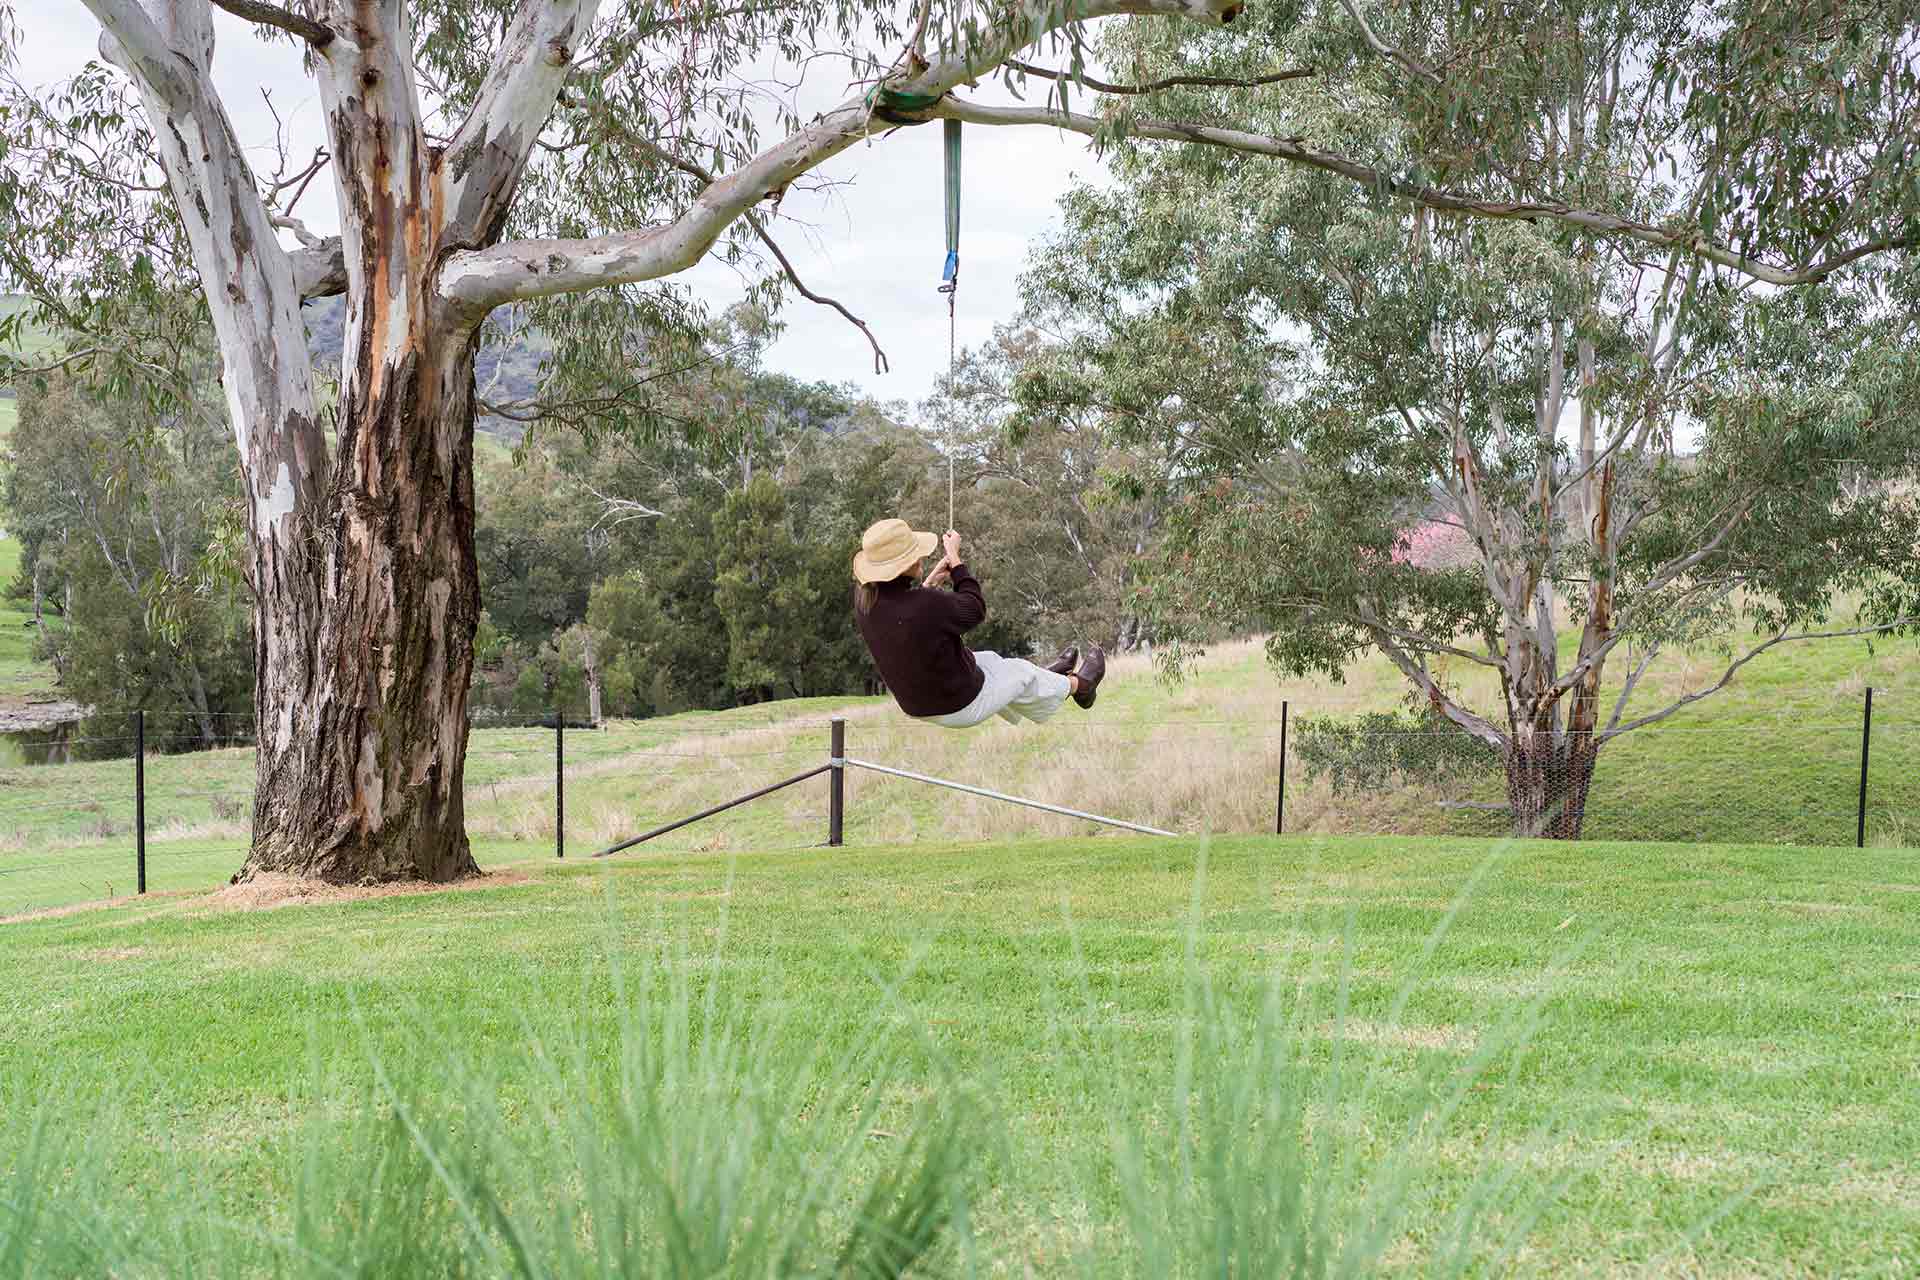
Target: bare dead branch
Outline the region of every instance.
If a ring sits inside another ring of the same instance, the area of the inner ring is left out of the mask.
[[[291,212],[315,176],[325,168],[331,157],[324,148],[316,148],[313,158],[301,171],[283,177],[276,175],[275,179],[267,184],[263,197],[270,202],[281,192],[291,187],[296,189],[287,206],[287,212]]]
[[[797,292],[809,301],[832,308],[861,331],[868,341],[874,354],[876,375],[889,372],[890,366],[885,353],[867,324],[836,299],[814,292],[801,279],[781,248],[766,229],[757,216],[749,214],[746,220],[780,264],[786,276]]]
[[[1297,79],[1314,77],[1317,73],[1313,68],[1293,68],[1260,77],[1240,78],[1194,75],[1169,76],[1140,85],[1124,85],[1108,83],[1083,74],[1039,67],[1017,60],[1010,59],[1003,65],[1027,75],[1077,84],[1100,93],[1119,95],[1140,95],[1154,93],[1168,88],[1189,86],[1204,87],[1251,88]]]
[[[604,526],[611,528],[636,520],[665,517],[665,512],[647,506],[634,500],[607,495],[582,480],[580,486],[602,504],[602,511],[592,527],[597,530]]]
[[[247,21],[284,30],[307,41],[316,49],[324,48],[334,39],[335,33],[329,28],[311,18],[260,0],[211,0],[216,6]]]
[[[1367,45],[1377,54],[1397,62],[1412,72],[1433,83],[1439,83],[1440,77],[1422,63],[1396,48],[1386,45],[1373,30],[1359,10],[1354,0],[1341,0],[1342,5],[1358,27]]]

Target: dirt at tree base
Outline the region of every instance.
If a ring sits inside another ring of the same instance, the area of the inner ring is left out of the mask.
[[[203,905],[215,910],[265,910],[297,905],[347,902],[386,897],[493,888],[527,882],[532,878],[523,871],[505,868],[447,883],[406,880],[357,885],[337,885],[280,873],[262,872],[241,883],[228,885],[207,896]]]
[[[514,868],[502,868],[456,882],[397,881],[366,885],[339,886],[277,873],[262,873],[248,882],[211,891],[167,890],[141,897],[134,895],[41,908],[0,916],[0,925],[46,920],[90,912],[145,907],[150,909],[124,918],[133,923],[151,919],[158,908],[186,908],[189,912],[266,910],[298,905],[314,905],[393,896],[494,888],[531,882],[534,876]]]

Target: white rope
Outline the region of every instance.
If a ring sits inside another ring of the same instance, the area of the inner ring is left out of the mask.
[[[949,401],[946,449],[949,474],[949,519],[947,523],[947,530],[955,530],[955,471],[953,433],[953,423],[957,402],[957,389],[955,385],[957,366],[957,324],[955,303],[957,292],[957,279],[953,289],[948,290],[950,327],[949,372]]]

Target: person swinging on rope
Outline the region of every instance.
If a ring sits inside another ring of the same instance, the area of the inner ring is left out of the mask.
[[[997,714],[1011,723],[1048,721],[1069,696],[1083,709],[1093,707],[1105,669],[1105,654],[1092,645],[1084,660],[1070,647],[1046,667],[989,651],[971,651],[963,642],[964,634],[984,621],[988,613],[981,586],[962,560],[960,535],[950,529],[944,536],[944,557],[922,581],[919,570],[941,541],[933,533],[916,531],[904,520],[888,518],[868,528],[853,562],[856,624],[886,684],[904,714],[948,728],[969,728]]]

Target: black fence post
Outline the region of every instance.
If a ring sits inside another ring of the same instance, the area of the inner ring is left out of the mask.
[[[1870,736],[1873,698],[1873,689],[1869,685],[1865,690],[1858,807],[1857,848],[1863,849],[1866,831],[1866,810],[1868,795]]]
[[[841,847],[843,842],[845,767],[845,719],[834,717],[830,727],[830,770],[828,847]]]
[[[556,798],[555,827],[556,859],[564,859],[564,716],[562,703],[557,699],[554,705],[555,727],[555,780]]]
[[[1287,700],[1283,700],[1278,777],[1278,798],[1276,814],[1276,835],[1282,834],[1284,826],[1285,790],[1287,757],[1287,743],[1289,704]]]
[[[144,895],[147,889],[144,810],[144,709],[135,711],[135,732],[136,866],[137,894]]]

